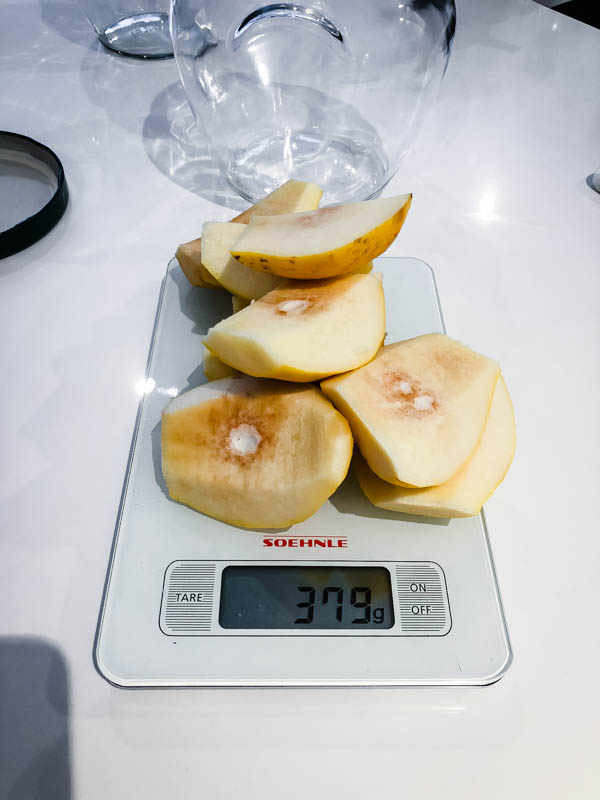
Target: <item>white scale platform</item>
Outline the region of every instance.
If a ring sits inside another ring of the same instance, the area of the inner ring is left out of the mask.
[[[225,525],[168,499],[160,469],[160,412],[172,396],[204,382],[201,360],[201,341],[210,326],[231,313],[230,296],[222,292],[191,288],[173,259],[163,285],[149,359],[146,388],[137,419],[97,637],[96,664],[104,678],[122,687],[180,686],[484,685],[496,681],[508,670],[512,656],[483,516],[448,521],[405,516],[377,509],[365,499],[352,474],[315,516],[284,531],[252,531]],[[372,623],[365,627],[326,628],[312,625],[267,629],[224,627],[221,606],[222,575],[228,568],[310,566],[315,576],[326,572],[315,567],[330,567],[329,576],[354,573],[350,568],[369,567],[385,577],[392,594],[384,628]],[[389,342],[444,329],[432,270],[423,262],[408,258],[379,258],[375,267],[384,273]]]

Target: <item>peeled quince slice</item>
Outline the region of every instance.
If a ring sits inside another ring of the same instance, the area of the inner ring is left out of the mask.
[[[422,487],[442,484],[454,476],[475,450],[485,426],[500,369],[495,362],[442,334],[428,334],[383,347],[371,362],[352,372],[325,380],[321,384],[322,390],[348,419],[360,449],[370,468],[385,481],[403,486]]]
[[[308,382],[356,368],[373,358],[380,346],[385,332],[385,310],[382,284],[370,274],[354,274],[338,278],[317,281],[287,282],[232,316],[221,321],[209,330],[204,344],[224,362],[249,375],[302,382]]]
[[[350,273],[384,252],[394,240],[401,229],[411,203],[412,195],[404,195],[324,208],[309,212],[271,216],[253,217],[240,237],[231,248],[231,253],[236,260],[253,269],[295,279],[319,279]]]
[[[372,472],[359,452],[355,453],[354,467],[360,484],[366,496],[375,506],[394,511],[415,515],[445,518],[464,517],[478,514],[483,504],[505,477],[514,456],[516,438],[513,408],[504,380],[501,376],[496,385],[489,416],[479,443],[470,458],[448,482],[427,488],[413,489],[394,485],[384,481]]]
[[[295,180],[290,180],[240,214],[233,218],[232,222],[247,223],[255,215],[273,215],[314,210],[318,207],[322,194],[321,188],[313,183]],[[201,238],[179,245],[176,255],[182,270],[192,285],[207,288],[215,285],[214,279],[202,264],[201,255]],[[217,281],[216,288],[221,288]]]
[[[343,481],[349,467],[353,442],[348,424],[316,387],[270,381],[261,381],[244,376],[209,383],[180,395],[165,408],[162,415],[162,468],[170,497],[224,522],[249,528],[282,528],[303,520],[312,515]]]
[[[203,265],[201,261],[201,238],[196,239],[179,245],[176,251],[175,255],[182,270],[188,280],[193,285],[202,288],[214,288],[218,289],[222,288],[219,283]]]
[[[266,273],[258,272],[247,267],[237,261],[231,256],[229,249],[245,229],[246,225],[233,222],[228,223],[208,222],[203,225],[202,232],[202,264],[219,284],[232,293],[247,300],[258,299],[281,283],[282,278]]]
[[[220,359],[204,347],[203,370],[208,381],[213,381],[233,376],[238,374],[237,370],[234,369],[220,360]]]

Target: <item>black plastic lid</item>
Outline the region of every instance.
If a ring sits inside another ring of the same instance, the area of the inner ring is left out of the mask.
[[[63,215],[68,203],[68,189],[62,163],[55,153],[46,146],[26,136],[0,130],[0,259],[19,252],[43,237],[56,225]]]

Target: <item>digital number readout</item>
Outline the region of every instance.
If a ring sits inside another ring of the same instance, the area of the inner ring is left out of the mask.
[[[385,629],[393,626],[394,620],[390,576],[387,569],[379,567],[277,566],[250,565],[226,567],[222,574],[219,620],[221,627],[233,629]]]

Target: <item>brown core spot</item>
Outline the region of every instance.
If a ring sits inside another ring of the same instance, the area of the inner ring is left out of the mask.
[[[272,291],[256,302],[271,307],[279,315],[288,317],[300,314],[308,314],[322,310],[348,289],[350,282],[347,278],[334,279],[306,280],[290,283]]]
[[[425,387],[418,381],[408,374],[398,369],[390,369],[377,380],[383,388],[383,395],[388,404],[403,415],[420,418],[428,416],[438,410],[439,403],[433,392]]]
[[[309,298],[307,299],[292,299],[286,300],[278,304],[276,308],[277,313],[285,316],[292,315],[299,315],[310,308],[312,300]]]

